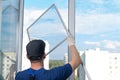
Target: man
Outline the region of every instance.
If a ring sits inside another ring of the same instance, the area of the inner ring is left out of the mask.
[[[69,36],[68,39],[68,41],[69,47],[71,51],[72,57],[71,61],[66,64],[65,65],[53,68],[54,69],[46,70],[44,68],[44,63],[43,63],[46,56],[45,53],[45,45],[44,41],[40,40],[33,40],[28,43],[26,47],[27,55],[27,56],[31,63],[31,68],[28,69],[17,73],[15,79],[16,80],[66,80],[72,73],[82,62],[80,58],[79,54],[74,44],[74,42],[73,38]]]

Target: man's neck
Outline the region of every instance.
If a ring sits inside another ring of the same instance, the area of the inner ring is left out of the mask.
[[[31,64],[31,68],[35,70],[37,70],[44,67],[43,62],[32,62]]]

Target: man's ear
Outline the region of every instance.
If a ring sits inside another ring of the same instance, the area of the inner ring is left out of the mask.
[[[46,56],[45,52],[44,51],[43,57],[45,60]]]

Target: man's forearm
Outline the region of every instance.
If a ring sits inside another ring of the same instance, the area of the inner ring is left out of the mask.
[[[71,35],[68,35],[68,44],[71,51],[72,58],[70,62],[69,62],[71,65],[74,71],[82,62],[82,61],[79,55],[79,53],[76,48],[74,39],[73,38]]]
[[[70,47],[72,58],[70,62],[73,68],[74,71],[80,64],[82,64],[82,61],[79,55],[79,53],[76,48],[75,45],[71,45]]]

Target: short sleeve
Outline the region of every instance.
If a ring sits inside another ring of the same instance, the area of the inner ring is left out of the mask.
[[[55,68],[57,73],[57,78],[58,76],[59,80],[66,80],[72,73],[72,68],[70,64],[68,64],[70,63],[66,64],[63,66],[57,67]]]

